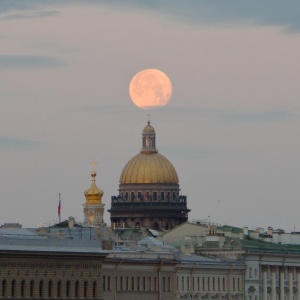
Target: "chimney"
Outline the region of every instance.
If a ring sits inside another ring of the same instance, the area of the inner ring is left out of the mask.
[[[74,227],[75,220],[74,217],[69,217],[68,222],[68,228],[71,229]]]

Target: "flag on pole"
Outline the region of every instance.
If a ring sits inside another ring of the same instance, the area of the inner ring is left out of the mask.
[[[59,194],[58,210],[59,223],[60,222],[61,216],[61,196],[60,198],[61,194]]]

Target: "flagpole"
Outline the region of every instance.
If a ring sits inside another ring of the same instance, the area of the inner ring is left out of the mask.
[[[59,199],[58,210],[59,224],[61,221],[61,195],[59,192],[58,196],[59,194]]]

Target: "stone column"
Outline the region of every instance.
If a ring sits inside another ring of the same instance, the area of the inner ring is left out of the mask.
[[[285,300],[284,295],[284,276],[285,266],[284,268],[283,266],[279,268],[280,276],[280,300]]]
[[[291,300],[293,300],[293,267],[288,267],[288,281],[289,291],[289,295],[288,299]]]
[[[276,298],[276,276],[277,266],[271,266],[271,290],[272,288],[271,297],[272,300],[274,299],[275,300]]]
[[[267,276],[268,266],[264,265],[262,267],[262,281],[263,295],[262,300],[267,300]]]

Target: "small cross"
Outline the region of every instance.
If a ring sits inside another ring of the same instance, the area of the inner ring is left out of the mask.
[[[91,163],[90,163],[92,167],[92,171],[95,171],[95,167],[97,163],[94,158]]]
[[[148,113],[147,115],[148,119],[148,124],[150,124],[150,116],[152,116]]]

